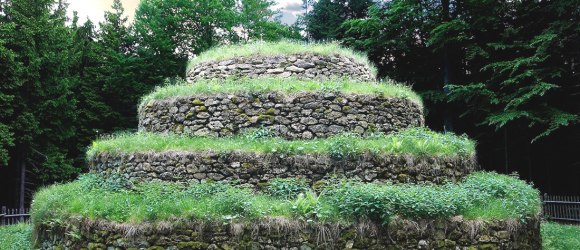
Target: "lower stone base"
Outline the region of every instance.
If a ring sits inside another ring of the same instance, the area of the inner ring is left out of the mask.
[[[414,221],[401,219],[395,219],[387,225],[383,226],[372,223],[359,223],[351,225],[309,223],[281,218],[274,218],[252,223],[220,223],[216,224],[193,222],[183,222],[147,224],[124,224],[102,221],[93,221],[82,219],[72,219],[67,223],[58,226],[36,225],[35,232],[37,248],[44,249],[145,249],[151,250],[172,249],[290,249],[296,250],[319,249],[463,249],[469,250],[482,249],[541,249],[540,224],[538,217],[522,222],[515,220],[494,220],[490,221],[466,220],[459,216],[447,219]]]

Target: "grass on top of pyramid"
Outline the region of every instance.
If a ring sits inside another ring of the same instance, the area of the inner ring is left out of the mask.
[[[300,220],[351,224],[356,221],[371,221],[379,223],[386,223],[395,217],[414,219],[424,219],[445,218],[460,215],[467,219],[487,220],[502,219],[524,220],[537,215],[540,211],[541,203],[538,191],[527,183],[514,177],[487,172],[478,172],[467,176],[461,183],[450,183],[438,186],[430,185],[363,183],[350,180],[331,180],[321,185],[314,191],[301,179],[273,179],[261,191],[224,182],[213,182],[180,184],[160,182],[150,182],[133,185],[124,183],[118,179],[104,179],[92,174],[81,176],[79,180],[71,183],[47,187],[36,193],[33,205],[33,220],[36,225],[58,221],[64,222],[69,218],[80,217],[92,220],[102,219],[113,222],[126,223],[159,222],[163,221],[250,222],[277,217]]]
[[[377,69],[368,59],[364,53],[358,52],[351,49],[345,48],[336,43],[311,43],[299,41],[284,40],[276,42],[270,42],[260,41],[243,44],[239,44],[220,46],[215,47],[198,55],[198,56],[190,60],[188,65],[187,70],[198,64],[211,61],[221,61],[240,57],[259,56],[291,55],[300,54],[315,54],[327,56],[336,55],[346,56],[355,60],[368,66],[373,74],[376,75]]]
[[[141,106],[148,104],[151,100],[159,100],[203,94],[232,93],[230,94],[249,93],[263,93],[278,92],[288,94],[304,92],[338,92],[348,94],[375,94],[389,97],[406,98],[418,104],[422,107],[422,98],[417,94],[408,86],[390,80],[386,80],[378,83],[353,80],[343,78],[328,80],[312,80],[289,78],[240,78],[238,79],[228,78],[226,79],[198,80],[194,84],[188,83],[184,80],[166,81],[164,85],[158,87],[151,93],[143,97],[141,101]]]
[[[265,153],[306,154],[326,154],[342,158],[355,156],[364,153],[389,154],[401,154],[435,156],[470,156],[475,154],[475,142],[464,136],[459,136],[449,133],[437,133],[424,128],[411,128],[396,133],[388,134],[376,134],[364,137],[352,134],[342,134],[326,138],[321,138],[309,140],[285,140],[281,138],[271,136],[271,131],[264,129],[251,129],[241,134],[230,137],[218,137],[184,136],[171,134],[167,135],[148,133],[120,134],[109,136],[95,141],[86,153],[89,159],[99,153],[121,153],[144,152],[179,151],[248,152]]]

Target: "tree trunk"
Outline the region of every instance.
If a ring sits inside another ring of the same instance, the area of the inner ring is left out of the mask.
[[[449,52],[448,45],[444,43],[443,48],[443,63],[442,67],[443,75],[443,88],[444,94],[449,95],[449,86],[448,86],[451,82],[451,65],[449,56]],[[444,112],[444,131],[449,132],[453,131],[452,113],[448,104]],[[441,0],[442,8],[442,19],[444,23],[450,20],[450,0]]]
[[[20,157],[20,174],[19,193],[19,207],[20,209],[24,209],[25,199],[25,192],[26,172],[26,163],[23,154]]]

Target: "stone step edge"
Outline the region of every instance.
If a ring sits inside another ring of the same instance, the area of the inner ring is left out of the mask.
[[[99,219],[90,219],[77,216],[72,216],[61,225],[35,224],[33,232],[37,244],[56,242],[63,244],[77,244],[97,246],[107,243],[108,237],[115,240],[108,244],[145,244],[149,246],[163,244],[159,240],[163,238],[167,244],[177,244],[181,242],[197,242],[198,246],[239,244],[242,238],[261,244],[269,244],[263,238],[273,237],[272,244],[289,244],[298,237],[303,240],[292,244],[304,244],[317,246],[326,245],[336,245],[341,248],[364,247],[366,243],[378,246],[383,245],[424,248],[428,246],[440,248],[455,244],[465,247],[492,246],[508,249],[518,249],[523,246],[527,249],[539,249],[541,244],[540,233],[540,216],[534,216],[522,221],[515,219],[470,220],[459,216],[436,219],[408,219],[394,218],[390,223],[383,225],[374,222],[362,221],[349,224],[309,222],[302,220],[272,217],[249,223],[234,222],[224,223],[211,223],[183,218],[175,221],[132,223],[120,223]],[[222,242],[212,242],[220,238],[215,235],[221,235]],[[179,236],[174,240],[168,240],[172,235]],[[91,242],[93,241],[105,241],[105,243]],[[322,235],[326,237],[315,237]]]
[[[409,98],[399,97],[386,97],[370,94],[351,94],[345,95],[332,93],[312,92],[293,95],[275,93],[259,94],[204,94],[176,97],[170,99],[152,100],[139,106],[138,111],[139,130],[147,132],[199,135],[229,136],[248,128],[267,127],[275,131],[278,136],[288,139],[310,139],[316,137],[326,137],[345,132],[353,132],[361,135],[378,132],[389,133],[412,127],[423,127],[425,123],[422,105]]]
[[[106,178],[116,175],[121,175],[138,182],[156,180],[179,182],[196,180],[233,181],[255,185],[265,182],[273,178],[301,178],[309,180],[311,184],[336,176],[358,179],[367,182],[377,181],[399,183],[430,183],[439,184],[449,181],[456,182],[479,168],[476,160],[475,155],[450,157],[397,155],[389,154],[363,154],[356,158],[342,159],[335,159],[329,154],[313,154],[291,155],[276,153],[238,152],[221,152],[207,150],[203,151],[177,151],[118,153],[97,153],[87,160],[90,172],[99,174]]]

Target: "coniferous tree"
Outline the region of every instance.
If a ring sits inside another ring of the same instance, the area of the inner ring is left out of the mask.
[[[312,10],[310,11],[304,16],[305,28],[309,38],[316,40],[335,40],[340,34],[340,28],[343,22],[350,19],[354,19],[365,18],[367,15],[368,8],[373,5],[373,0],[320,0],[312,4]],[[303,3],[308,11],[308,2]]]
[[[13,0],[4,6],[5,20],[3,27],[10,28],[12,32],[2,33],[3,47],[13,52],[9,56],[8,72],[9,89],[2,94],[10,95],[12,111],[4,119],[10,120],[10,131],[13,135],[13,146],[9,151],[11,165],[20,169],[20,206],[24,204],[24,183],[27,170],[31,170],[41,184],[70,178],[80,171],[71,161],[71,152],[74,148],[66,145],[74,145],[77,101],[71,90],[75,80],[71,78],[69,55],[69,49],[72,41],[71,31],[65,24],[65,6],[50,0],[27,1],[23,0]]]

